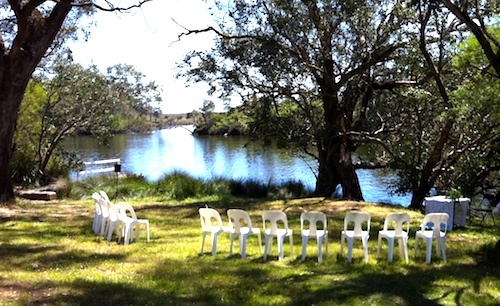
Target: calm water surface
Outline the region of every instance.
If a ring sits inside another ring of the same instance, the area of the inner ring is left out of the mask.
[[[189,126],[155,131],[147,133],[120,135],[113,137],[109,147],[101,145],[93,138],[83,136],[73,137],[64,142],[65,149],[74,150],[85,161],[91,161],[114,158],[121,158],[122,172],[129,173],[141,174],[151,181],[156,181],[165,175],[177,170],[186,172],[193,176],[208,180],[213,178],[252,179],[265,183],[271,182],[276,183],[292,180],[301,181],[307,188],[314,190],[315,178],[313,171],[317,168],[314,161],[301,159],[272,149],[249,143],[245,137],[192,136],[190,130],[193,128]],[[410,204],[410,196],[391,196],[387,188],[387,183],[391,176],[377,170],[357,170],[362,190],[366,201],[399,204],[406,206]]]

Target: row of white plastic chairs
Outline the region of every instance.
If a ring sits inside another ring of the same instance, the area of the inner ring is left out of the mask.
[[[95,213],[92,226],[93,232],[97,235],[107,238],[108,241],[112,241],[113,233],[118,237],[118,242],[120,244],[122,237],[125,245],[128,245],[132,240],[139,241],[141,227],[146,227],[147,241],[148,243],[150,240],[149,221],[146,219],[138,219],[135,211],[132,205],[127,202],[120,202],[116,204],[112,203],[107,194],[103,191],[93,193],[92,198],[94,199],[95,207]]]
[[[219,212],[212,208],[199,208],[202,231],[202,239],[201,254],[203,254],[206,235],[211,234],[212,255],[216,254],[218,234],[225,233],[230,233],[230,246],[229,255],[231,256],[235,237],[239,236],[241,258],[246,258],[246,243],[248,236],[254,234],[258,236],[260,252],[262,252],[261,229],[253,227],[249,214],[241,209],[228,209],[227,213],[229,221],[229,226],[224,226]],[[379,257],[382,239],[386,239],[389,245],[388,256],[388,261],[392,263],[393,257],[394,241],[398,240],[400,255],[408,263],[408,250],[407,246],[409,235],[410,215],[403,212],[395,212],[387,215],[384,222],[384,227],[378,234],[377,258]],[[263,258],[264,262],[272,248],[273,239],[276,238],[278,246],[279,260],[284,259],[284,239],[289,236],[291,255],[293,255],[293,231],[288,226],[287,216],[283,211],[269,210],[263,212],[262,218],[265,241],[265,248]],[[434,213],[426,215],[420,229],[415,236],[415,257],[418,249],[418,238],[424,239],[427,245],[426,262],[431,263],[432,244],[433,240],[437,240],[436,251],[438,256],[442,256],[446,263],[446,226],[449,216],[445,213]],[[323,212],[313,211],[302,212],[300,217],[302,244],[301,260],[305,261],[307,245],[310,238],[316,238],[318,247],[318,261],[322,261],[322,246],[324,241],[326,254],[328,256],[328,232],[327,217]],[[349,212],[344,219],[344,228],[341,233],[341,246],[340,255],[342,256],[346,240],[348,244],[348,263],[352,260],[353,241],[357,239],[361,240],[363,245],[365,262],[368,262],[368,244],[371,216],[365,212]]]

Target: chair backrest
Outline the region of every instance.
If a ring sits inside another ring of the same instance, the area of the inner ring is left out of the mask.
[[[252,225],[251,220],[249,215],[246,211],[239,209],[228,209],[227,214],[229,219],[229,223],[231,228],[234,228],[234,232],[237,234],[241,234],[241,228],[246,226],[247,227],[251,229]]]
[[[267,211],[263,211],[263,225],[264,231],[266,228],[266,221],[268,221],[270,226],[270,234],[273,235],[277,234],[277,230],[279,229],[279,223],[283,223],[283,225],[284,229],[288,230],[288,224],[287,217],[285,213],[281,211],[271,210]]]
[[[100,191],[99,192],[99,193],[103,199],[107,200],[105,201],[110,201],[110,200],[106,192],[102,190]]]
[[[350,212],[345,216],[344,221],[344,231],[347,231],[349,229],[349,225],[352,221],[354,224],[354,236],[361,235],[361,234],[363,230],[363,224],[366,223],[366,227],[365,231],[369,231],[370,229],[370,224],[371,218],[369,214],[365,212]]]
[[[222,230],[223,223],[220,215],[218,211],[212,208],[200,208],[199,211],[202,229],[205,231],[210,231],[210,230],[213,226],[217,226]]]
[[[119,211],[123,218],[124,217],[129,217],[133,219],[135,221],[137,221],[137,216],[133,207],[130,203],[126,202],[120,202],[117,204],[120,209]]]
[[[318,228],[318,223],[320,223],[321,228],[325,230],[327,230],[327,220],[326,216],[327,215],[322,212],[316,211],[308,211],[301,213],[300,219],[301,223],[301,231],[305,229],[309,229],[309,233],[311,236],[315,236]]]
[[[106,218],[109,217],[109,213],[110,215],[108,204],[112,204],[111,203],[110,201],[103,198],[102,195],[101,195],[98,200],[99,202],[102,215],[102,216]]]
[[[390,229],[394,229],[396,237],[401,236],[403,229],[404,226],[407,233],[409,230],[410,216],[408,213],[402,212],[395,212],[387,215],[385,219],[384,226],[383,230],[386,231]],[[395,226],[392,225],[395,224]]]
[[[96,212],[97,215],[101,215],[102,213],[102,211],[100,201],[101,197],[98,193],[94,192],[92,195],[93,200],[94,200]]]
[[[431,228],[433,232],[432,236],[434,237],[432,238],[439,238],[441,230],[446,234],[448,221],[450,216],[446,213],[430,213],[424,216],[424,220],[421,226],[421,230],[422,232],[426,230],[426,228]]]
[[[119,210],[117,206],[111,202],[101,198],[100,203],[101,201],[101,206],[103,209],[103,211],[107,211],[109,215],[109,219],[112,221],[116,221],[121,219]]]

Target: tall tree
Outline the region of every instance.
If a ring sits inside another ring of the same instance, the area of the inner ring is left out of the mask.
[[[229,2],[216,0],[213,7],[218,9],[218,27],[186,31],[183,35],[211,31],[217,33],[217,48],[207,52],[193,52],[186,57],[185,64],[186,75],[197,81],[208,81],[213,87],[213,91],[220,89],[222,96],[228,96],[235,92],[239,93],[249,108],[258,109],[260,113],[261,127],[266,127],[266,120],[279,112],[279,105],[283,103],[294,103],[309,128],[307,132],[312,138],[302,148],[308,154],[313,154],[318,162],[316,194],[328,196],[332,195],[338,185],[342,186],[344,197],[359,200],[363,199],[352,156],[361,138],[367,139],[373,131],[365,131],[365,119],[369,114],[373,84],[386,80],[394,67],[390,57],[407,42],[405,20],[406,8],[398,1],[380,0],[372,1],[268,0],[252,1],[234,0]],[[269,127],[270,134],[277,131]]]
[[[0,167],[0,203],[14,200],[13,187],[10,178],[10,163],[12,156],[12,142],[20,105],[26,88],[32,74],[44,55],[54,42],[70,13],[74,11],[76,18],[95,9],[111,11],[121,11],[141,6],[142,4],[152,0],[130,0],[132,4],[127,7],[119,7],[114,5],[112,1],[104,1],[105,5],[99,5],[97,1],[87,0],[62,0],[58,1],[30,0],[11,0],[2,2],[0,9],[2,17],[0,21],[1,32],[0,41]]]
[[[454,187],[459,188],[471,196],[478,185],[483,182],[496,167],[495,153],[498,147],[498,124],[493,118],[497,117],[497,108],[492,105],[498,89],[489,73],[483,76],[484,70],[472,68],[490,66],[485,56],[477,56],[482,48],[475,48],[473,56],[460,54],[458,38],[463,36],[459,21],[447,10],[443,10],[435,2],[424,1],[414,1],[418,23],[414,25],[419,32],[419,44],[415,50],[418,58],[417,65],[412,65],[415,72],[431,80],[416,88],[405,89],[400,93],[399,102],[391,103],[391,109],[377,109],[382,115],[392,119],[386,123],[394,127],[399,125],[398,132],[389,138],[392,155],[391,165],[399,175],[397,191],[412,192],[411,208],[420,209],[424,199],[429,193],[431,188],[437,188],[440,192],[447,191]],[[395,110],[400,115],[391,117]],[[412,63],[407,58],[402,63]],[[461,64],[457,65],[459,59]]]

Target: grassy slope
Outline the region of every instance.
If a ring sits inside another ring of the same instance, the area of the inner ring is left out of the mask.
[[[448,264],[444,263],[433,254],[433,264],[426,265],[423,244],[417,257],[413,257],[414,233],[423,217],[420,213],[411,212],[410,264],[405,264],[395,251],[395,261],[391,264],[387,263],[387,243],[383,245],[381,259],[376,259],[377,233],[382,226],[384,217],[388,212],[405,209],[399,207],[327,200],[322,198],[310,198],[298,200],[269,201],[235,200],[231,203],[208,203],[221,212],[223,220],[227,220],[225,210],[233,206],[248,210],[256,227],[262,227],[261,214],[264,209],[284,209],[294,232],[295,256],[290,256],[289,246],[285,246],[285,260],[278,262],[276,244],[267,262],[263,262],[255,237],[248,238],[247,259],[241,259],[236,246],[236,254],[228,259],[229,237],[223,234],[219,237],[218,256],[209,256],[210,246],[207,240],[204,256],[200,256],[201,234],[197,209],[206,202],[197,200],[180,202],[156,203],[145,200],[132,202],[140,218],[146,218],[150,220],[152,241],[146,245],[144,237],[140,242],[125,246],[96,237],[91,230],[94,204],[90,201],[21,202],[16,209],[0,209],[0,305],[237,305],[498,305],[500,298],[500,277],[499,250],[494,248],[500,229],[491,222],[481,226],[475,225],[449,232],[447,244]],[[345,213],[353,209],[367,211],[372,215],[369,264],[364,264],[360,241],[356,242],[352,264],[347,264],[345,256],[340,258],[340,234]],[[330,233],[329,255],[318,265],[316,258],[316,243],[310,240],[307,252],[309,256],[304,263],[300,261],[301,242],[299,216],[303,210],[319,210],[327,213]]]

